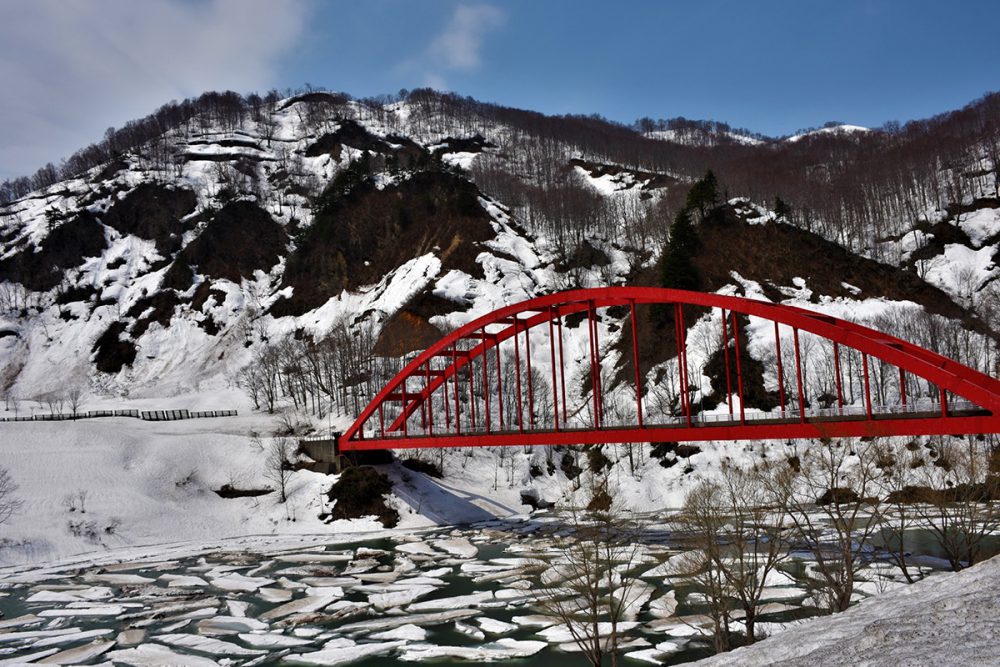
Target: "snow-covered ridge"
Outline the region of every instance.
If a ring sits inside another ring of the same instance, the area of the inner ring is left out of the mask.
[[[825,135],[841,135],[848,136],[856,134],[863,134],[873,131],[869,128],[855,125],[845,124],[833,125],[835,126],[826,127],[799,134],[792,135],[784,139],[785,142],[795,143],[800,141],[805,138],[814,136]]]

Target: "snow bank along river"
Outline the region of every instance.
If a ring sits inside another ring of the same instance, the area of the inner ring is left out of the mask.
[[[510,660],[519,665],[578,665],[583,660],[566,629],[536,606],[533,588],[559,554],[551,536],[568,528],[554,516],[489,521],[464,528],[383,533],[360,542],[330,543],[330,537],[241,538],[210,545],[186,544],[119,553],[110,552],[88,560],[42,567],[0,569],[0,661],[66,664],[187,665],[341,664],[388,665],[427,661],[437,664]],[[710,655],[708,622],[699,594],[676,577],[670,560],[684,549],[670,542],[668,531],[653,527],[647,535],[635,573],[640,577],[630,594],[624,654],[634,664],[677,664]],[[798,577],[809,565],[791,560],[787,569],[775,572],[766,592],[761,627],[771,635],[819,613]],[[895,574],[877,566],[869,572],[885,575],[858,585],[865,592],[878,592]]]

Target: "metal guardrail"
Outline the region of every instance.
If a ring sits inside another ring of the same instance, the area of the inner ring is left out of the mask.
[[[195,411],[183,410],[155,410],[151,411],[129,410],[99,410],[85,412],[40,414],[27,416],[7,417],[0,417],[0,422],[68,421],[109,417],[124,417],[135,418],[147,421],[170,421],[191,419],[238,416],[238,410]]]

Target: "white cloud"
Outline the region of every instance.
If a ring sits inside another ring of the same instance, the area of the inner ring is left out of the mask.
[[[260,91],[275,84],[277,60],[295,44],[307,24],[309,0],[212,0],[205,2],[182,0],[13,0],[3,5],[0,27],[0,178],[29,173],[47,161],[55,161],[100,138],[106,127],[145,115],[167,101],[195,95],[208,90]]]
[[[400,70],[422,71],[424,84],[437,89],[445,89],[447,85],[444,73],[451,71],[472,72],[480,67],[483,43],[488,34],[504,25],[506,21],[506,15],[498,8],[488,4],[468,5],[457,5],[445,28],[433,39],[425,52],[416,58],[402,63]]]
[[[449,69],[472,71],[480,66],[480,52],[484,38],[487,33],[502,26],[506,17],[498,8],[488,5],[477,5],[473,6],[459,5],[456,9],[444,31],[434,39],[430,47],[430,53],[440,64]]]

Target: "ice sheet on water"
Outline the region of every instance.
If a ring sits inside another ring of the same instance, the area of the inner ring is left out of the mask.
[[[220,656],[248,656],[263,655],[264,651],[246,648],[234,643],[199,635],[179,633],[173,634],[158,635],[152,638],[156,641],[177,647]]]
[[[409,542],[396,545],[396,550],[406,554],[424,556],[439,557],[443,555],[426,542],[417,541],[415,542]]]
[[[62,644],[78,642],[108,635],[114,632],[110,629],[96,629],[43,638],[32,643],[31,647],[35,649]]]
[[[331,563],[348,562],[354,559],[354,553],[350,551],[341,551],[337,552],[313,552],[286,554],[282,554],[275,556],[275,560],[283,562],[307,564],[312,563]]]
[[[456,631],[479,641],[485,640],[485,634],[479,629],[462,621],[457,621],[455,624]]]
[[[369,594],[368,599],[370,604],[377,609],[381,610],[404,606],[437,590],[437,586],[423,585],[415,585],[388,592]]]
[[[208,582],[204,579],[200,577],[191,575],[182,575],[164,574],[159,577],[160,580],[166,582],[169,587],[200,587],[207,586]]]
[[[476,620],[482,630],[490,634],[497,635],[501,635],[510,633],[518,629],[517,625],[486,617],[482,617]]]
[[[70,665],[75,664],[88,663],[111,649],[115,646],[115,642],[111,641],[107,641],[99,642],[95,641],[84,645],[64,650],[39,660],[39,664],[47,664]]]
[[[90,581],[106,583],[113,585],[131,585],[150,584],[155,582],[156,580],[152,578],[134,574],[102,574],[88,573],[83,579]]]
[[[524,615],[522,616],[514,616],[511,621],[521,627],[530,627],[545,628],[554,625],[558,623],[558,618],[545,615]]]
[[[394,629],[375,633],[370,635],[371,639],[388,640],[423,641],[427,635],[427,631],[422,628],[412,624],[407,624]]]
[[[306,646],[313,642],[309,639],[290,636],[279,633],[263,632],[258,633],[239,633],[238,638],[253,648],[264,648],[268,649]]]
[[[650,601],[649,608],[650,615],[659,618],[667,618],[671,616],[675,613],[678,603],[675,590],[672,589],[656,599]]]
[[[388,630],[410,624],[422,627],[430,625],[437,625],[453,621],[477,616],[480,612],[469,609],[459,609],[437,613],[411,614],[360,621],[344,625],[338,629],[342,632],[347,633],[370,632]]]
[[[211,579],[211,584],[216,587],[228,591],[232,591],[253,592],[262,587],[275,583],[273,579],[254,577],[250,577],[236,573],[232,573],[217,577]]]
[[[575,641],[573,635],[568,627],[563,624],[549,626],[536,634],[546,639],[550,643],[556,643],[561,644]],[[601,637],[605,637],[610,635],[612,630],[612,625],[608,622],[602,622],[598,624],[598,632]],[[617,625],[618,632],[625,632],[639,626],[639,622],[619,622]]]
[[[483,604],[494,600],[494,593],[490,591],[484,591],[471,594],[417,602],[409,606],[409,610],[418,612],[424,611],[454,609],[465,608],[484,605]]]
[[[318,665],[331,666],[351,663],[366,658],[386,655],[405,644],[405,641],[397,641],[357,644],[341,639],[328,643],[319,651],[308,653],[293,654],[286,656],[285,660],[292,664]]]
[[[546,642],[527,640],[501,639],[495,642],[474,646],[442,646],[427,644],[411,644],[402,649],[399,656],[401,660],[418,662],[444,658],[456,658],[464,660],[482,662],[503,660],[531,656],[546,648]]]
[[[70,590],[52,590],[46,589],[38,590],[25,600],[27,602],[70,602],[104,600],[112,597],[112,592],[110,588],[101,586],[89,587],[84,586],[79,588],[75,587]]]
[[[48,609],[38,612],[38,616],[43,617],[86,616],[118,616],[124,613],[128,607],[124,605],[96,605],[86,607],[54,609]]]
[[[291,601],[270,610],[259,616],[264,620],[276,620],[293,614],[314,612],[322,609],[337,600],[341,596],[327,595],[307,595],[307,596]]]
[[[226,600],[226,606],[230,615],[236,617],[246,617],[249,606],[248,602],[236,600]]]
[[[175,667],[180,664],[189,667],[217,667],[218,663],[210,659],[190,654],[177,653],[162,644],[148,643],[132,648],[107,652],[107,657],[116,663],[121,663],[138,667]]]
[[[477,556],[479,549],[466,538],[450,538],[452,539],[438,540],[432,543],[434,547],[453,555],[463,558],[473,558]]]
[[[215,616],[215,617],[203,620],[198,623],[198,631],[204,634],[236,634],[242,632],[259,631],[268,629],[268,624],[255,619],[227,616]]]

